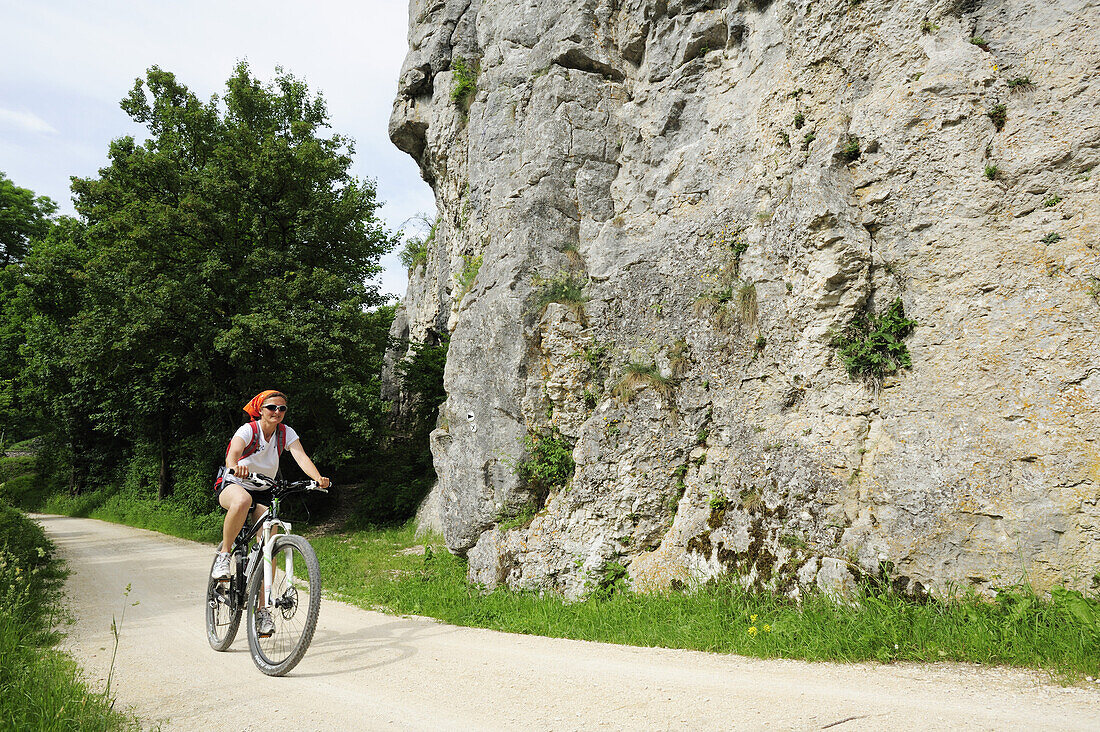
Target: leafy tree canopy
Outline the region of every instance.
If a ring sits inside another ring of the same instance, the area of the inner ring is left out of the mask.
[[[26,258],[24,295],[30,394],[54,416],[78,414],[94,430],[130,445],[151,444],[160,457],[162,493],[168,489],[167,466],[174,445],[197,437],[205,448],[225,443],[245,400],[260,389],[279,388],[292,398],[288,422],[298,428],[315,459],[332,467],[351,463],[370,439],[383,411],[376,384],[391,311],[376,308],[386,300],[366,280],[380,271],[378,258],[396,242],[377,220],[374,183],[351,176],[353,145],[346,137],[329,133],[325,101],[281,68],[272,84],[261,83],[242,62],[227,82],[224,96],[202,101],[169,72],[153,66],[122,101],[121,107],[149,132],[145,141],[123,136],[110,144],[108,165],[94,178],[73,178],[74,205],[82,220],[64,222]],[[74,434],[70,443],[78,454],[80,441]]]
[[[44,237],[49,228],[49,218],[57,209],[57,204],[46,196],[36,196],[32,191],[15,185],[4,173],[0,171],[0,268],[21,261],[25,255],[32,239]]]

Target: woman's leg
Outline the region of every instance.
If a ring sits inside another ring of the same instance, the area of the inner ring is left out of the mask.
[[[223,524],[223,536],[221,551],[228,552],[232,549],[233,542],[246,521],[249,510],[252,505],[252,499],[248,492],[242,486],[231,483],[226,483],[219,496],[219,504],[228,511]]]

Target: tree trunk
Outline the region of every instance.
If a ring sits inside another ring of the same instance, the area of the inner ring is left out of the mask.
[[[158,436],[160,463],[160,470],[158,488],[158,499],[165,499],[170,494],[169,469],[169,429],[166,418],[162,418],[158,428]]]

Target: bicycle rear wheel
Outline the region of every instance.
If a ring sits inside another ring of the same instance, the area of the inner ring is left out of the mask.
[[[273,555],[274,566],[272,588],[274,605],[268,608],[274,621],[275,631],[268,637],[260,637],[257,628],[257,610],[263,607],[264,591],[263,560],[253,569],[249,580],[247,596],[249,648],[255,664],[264,673],[271,676],[282,676],[295,667],[304,655],[312,639],[316,627],[321,596],[321,588],[319,564],[313,549],[303,537],[295,535],[279,535],[274,540]]]
[[[215,651],[224,651],[228,649],[235,638],[243,612],[243,607],[239,601],[241,576],[237,568],[240,556],[233,554],[232,573],[229,581],[219,581],[208,577],[205,612],[208,641]]]

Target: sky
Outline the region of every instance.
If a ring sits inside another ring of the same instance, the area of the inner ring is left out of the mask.
[[[265,0],[0,0],[0,169],[16,184],[57,201],[60,213],[73,214],[68,178],[93,176],[105,165],[110,140],[127,134],[141,138],[142,132],[119,107],[119,102],[148,67],[156,65],[172,73],[202,99],[221,93],[238,60],[248,61],[253,75],[266,82],[274,79],[276,65],[305,81],[312,92],[321,92],[326,99],[332,130],[355,139],[354,176],[376,180],[381,216],[389,229],[395,231],[419,213],[434,214],[434,199],[415,162],[389,142],[386,129],[407,45],[408,3],[404,0],[314,0],[308,3]],[[405,292],[407,276],[393,252],[382,259],[381,291],[401,297]]]

